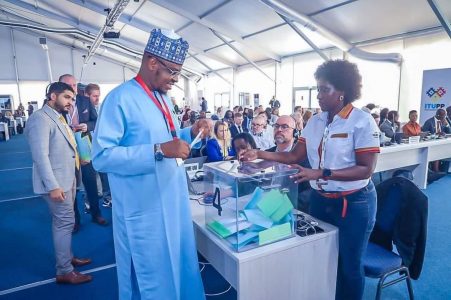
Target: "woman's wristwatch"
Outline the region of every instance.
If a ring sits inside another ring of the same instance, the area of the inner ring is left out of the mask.
[[[332,176],[332,171],[329,169],[323,169],[322,172],[322,179],[328,180],[327,179]]]

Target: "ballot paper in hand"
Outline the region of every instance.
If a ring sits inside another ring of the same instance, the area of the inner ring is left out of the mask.
[[[87,161],[91,161],[91,152],[92,144],[90,138],[87,134],[83,135],[82,132],[76,132],[74,133],[77,146],[77,150],[79,154],[80,160]]]

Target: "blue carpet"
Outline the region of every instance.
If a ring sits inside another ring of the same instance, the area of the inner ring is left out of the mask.
[[[24,169],[11,171],[0,171],[0,179],[1,185],[0,202],[3,200],[34,196],[32,185],[32,168],[28,169]]]
[[[0,233],[0,245],[9,245],[0,247],[0,257],[2,261],[0,271],[0,291],[29,283],[48,279],[55,276],[55,262],[51,232],[51,218],[45,201],[41,198],[30,199],[0,203]],[[89,215],[82,213],[81,229],[73,238],[73,247],[74,255],[81,257],[88,257],[93,259],[93,263],[80,269],[81,270],[90,269],[115,263],[112,235],[112,226],[103,227],[92,223]],[[111,209],[102,209],[102,215],[111,222]]]
[[[93,279],[94,280],[89,283],[76,286],[65,285],[61,285],[54,283],[44,285],[20,291],[0,297],[0,299],[9,300],[51,299],[77,300],[84,299],[88,300],[93,299],[105,299],[112,300],[118,298],[118,293],[116,273],[116,267],[92,273]]]
[[[6,170],[18,168],[32,167],[32,160],[31,153],[29,152],[11,152],[7,153],[0,153],[0,154],[2,158],[0,168],[0,170]]]
[[[29,148],[28,143],[24,135],[15,135],[10,137],[10,140],[6,141],[2,140],[0,140],[0,154],[2,154],[14,152],[20,152],[29,151]]]

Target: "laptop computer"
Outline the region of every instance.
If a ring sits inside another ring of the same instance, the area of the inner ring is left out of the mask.
[[[203,165],[207,160],[207,156],[203,156],[201,157],[189,158],[184,161],[184,164],[187,165],[193,164],[197,163],[199,165],[199,169],[200,169],[204,166]]]
[[[188,188],[188,189],[190,195],[195,195],[199,196],[205,194],[205,192],[198,191],[194,186],[194,185],[190,178],[187,171],[186,173],[185,171],[186,177]]]
[[[184,161],[184,164],[186,176],[188,187],[190,194],[197,195],[201,195],[205,193],[201,192],[200,192],[196,190],[192,182],[192,180],[196,175],[197,172],[202,171],[203,164],[207,161],[207,158],[208,157],[205,156],[201,157],[189,158]]]

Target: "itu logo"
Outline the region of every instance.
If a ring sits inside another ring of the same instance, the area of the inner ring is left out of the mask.
[[[429,97],[430,98],[434,101],[434,100],[436,101],[443,97],[446,93],[446,90],[442,87],[437,88],[439,89],[434,89],[432,86],[426,93]]]

